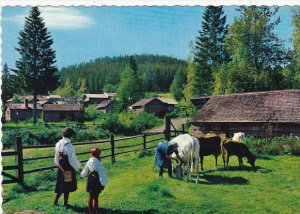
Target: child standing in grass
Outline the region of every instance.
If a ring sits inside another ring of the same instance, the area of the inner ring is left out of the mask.
[[[72,137],[75,135],[75,131],[71,128],[67,128],[64,129],[62,134],[63,138],[56,143],[55,150],[55,156],[54,160],[57,167],[58,167],[57,180],[55,190],[56,194],[54,200],[54,205],[58,205],[57,204],[60,197],[64,192],[64,204],[67,208],[68,204],[69,193],[77,190],[77,182],[76,177],[75,170],[79,170],[80,166],[80,162],[77,160],[75,152],[74,147],[71,142]]]
[[[86,188],[86,191],[90,193],[88,200],[88,207],[89,213],[98,213],[98,199],[99,195],[107,184],[108,184],[108,181],[106,173],[104,167],[100,161],[100,157],[101,151],[97,148],[92,148],[91,151],[92,157],[89,159],[81,173],[81,177],[88,176]]]

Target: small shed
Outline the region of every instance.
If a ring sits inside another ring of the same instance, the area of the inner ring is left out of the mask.
[[[50,102],[54,103],[60,100],[61,98],[61,96],[59,95],[49,95],[48,97],[47,95],[47,100]]]
[[[28,119],[33,117],[33,104],[30,104],[28,100],[29,99],[24,99],[24,103],[14,104],[15,103],[10,103],[6,105],[5,116],[6,121],[15,121],[13,122],[20,120]],[[42,114],[42,109],[41,105],[37,103],[37,116],[41,116]]]
[[[113,109],[115,105],[115,101],[110,99],[108,100],[102,101],[98,106],[97,104],[96,109],[105,113],[107,113],[113,110]]]
[[[203,106],[204,104],[208,102],[208,100],[213,96],[197,96],[199,97],[194,97],[190,98],[190,100],[194,106],[195,106],[197,110],[200,110]]]
[[[219,133],[222,132],[227,134],[227,136],[231,136],[236,132],[241,132],[258,137],[289,135],[293,135],[300,136],[300,90],[283,90],[279,91],[256,92],[236,94],[212,96],[202,108],[198,112],[196,116],[191,119],[191,122],[194,128],[196,128],[205,133],[211,131]]]
[[[174,99],[170,98],[159,98],[159,100],[160,100],[164,103],[166,104],[166,111],[169,112],[173,111],[175,106],[176,105],[178,104]]]
[[[79,104],[45,104],[42,109],[43,113],[43,118],[45,122],[58,122],[67,120],[70,121],[83,121],[84,115],[84,109],[83,105]]]
[[[146,98],[140,100],[129,107],[133,112],[137,113],[146,112],[155,114],[157,116],[164,116],[166,113],[167,105],[159,99],[157,98]]]

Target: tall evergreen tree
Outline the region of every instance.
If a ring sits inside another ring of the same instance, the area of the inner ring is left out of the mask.
[[[16,49],[21,55],[20,59],[16,61],[16,68],[15,72],[22,81],[21,87],[23,88],[25,92],[32,94],[34,99],[33,112],[33,123],[36,123],[37,111],[36,113],[37,103],[37,95],[47,94],[48,92],[56,89],[58,85],[58,76],[56,75],[57,69],[54,64],[56,62],[55,57],[55,51],[51,47],[53,43],[51,36],[46,27],[38,7],[32,7],[30,11],[29,16],[25,18],[25,22],[24,29],[20,32],[19,37],[18,47]]]
[[[12,91],[11,78],[10,72],[8,67],[6,63],[5,63],[3,67],[2,74],[2,91],[1,98],[3,105],[5,104],[8,99],[12,98],[14,92]]]
[[[133,56],[130,56],[129,62],[130,66],[130,68],[134,71],[135,75],[138,75],[138,67],[136,61]]]
[[[228,57],[227,57],[225,49],[225,41],[224,41],[227,31],[226,19],[226,15],[222,15],[224,14],[222,6],[217,7],[213,6],[207,6],[203,16],[202,26],[202,30],[199,31],[199,36],[197,36],[195,44],[195,54],[194,61],[196,64],[197,74],[200,79],[199,87],[198,91],[201,93],[198,95],[206,95],[212,93],[213,83],[213,67],[217,66],[222,63],[226,61]]]

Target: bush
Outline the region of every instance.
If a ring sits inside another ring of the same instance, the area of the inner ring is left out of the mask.
[[[86,121],[92,121],[98,119],[103,118],[105,117],[105,113],[102,112],[96,109],[96,105],[97,107],[96,103],[95,105],[89,105],[89,106],[85,108],[84,115],[85,122]]]
[[[133,128],[136,133],[140,133],[146,130],[154,127],[159,124],[159,119],[152,114],[151,114],[144,112],[137,115],[133,118],[132,125]]]
[[[250,151],[256,155],[286,155],[284,154],[300,156],[300,140],[298,137],[288,136],[281,136],[279,137],[275,137],[270,139],[262,138],[257,138],[249,137],[246,139],[246,143],[249,147]]]

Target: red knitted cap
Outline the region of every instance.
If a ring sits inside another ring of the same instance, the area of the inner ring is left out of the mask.
[[[100,149],[96,148],[92,148],[91,151],[92,156],[93,155],[97,155],[100,154]]]

